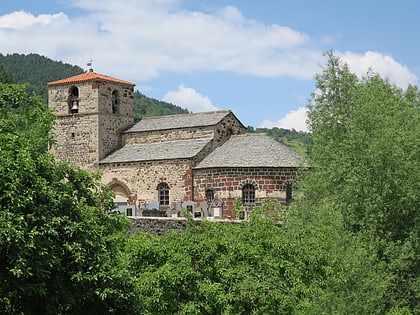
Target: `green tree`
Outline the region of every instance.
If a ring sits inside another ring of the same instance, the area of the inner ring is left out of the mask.
[[[14,78],[12,74],[7,68],[5,65],[0,62],[0,83],[5,83],[9,84],[14,83]]]
[[[64,163],[57,163],[49,153],[38,150],[40,141],[36,132],[38,124],[48,129],[52,123],[52,117],[50,113],[42,111],[43,105],[39,98],[26,96],[23,92],[24,87],[12,85],[0,85],[0,92],[0,255],[0,313],[5,314],[91,314],[128,313],[136,306],[128,302],[133,294],[128,275],[122,267],[121,254],[122,239],[116,233],[128,227],[125,218],[106,214],[113,206],[111,195],[98,181],[97,175],[91,174]]]
[[[46,104],[43,103],[39,97],[33,96],[29,96],[26,92],[27,85],[0,84],[0,114],[2,133],[13,134],[17,137],[23,138],[30,141],[32,147],[37,149],[40,152],[47,152],[49,143],[52,141],[52,132],[53,116]]]
[[[267,217],[268,206],[264,205],[256,211],[252,221],[239,223],[201,221],[197,223],[190,222],[186,231],[181,233],[171,233],[158,237],[143,233],[138,233],[131,236],[127,253],[139,290],[145,314],[291,314],[306,309],[303,305],[309,289],[313,282],[321,281],[325,276],[325,270],[319,264],[312,264],[312,249],[298,247],[293,243],[286,241],[285,232],[273,217]]]
[[[321,209],[328,207],[333,215],[338,209],[345,230],[366,241],[366,248],[374,248],[378,266],[385,264],[386,271],[392,279],[388,284],[388,289],[384,311],[407,307],[414,313],[419,311],[420,284],[419,275],[420,203],[418,195],[420,188],[420,142],[420,119],[419,104],[420,94],[417,87],[411,86],[405,91],[391,84],[373,72],[368,72],[365,77],[360,79],[350,72],[347,66],[329,52],[326,66],[323,72],[316,77],[318,92],[314,94],[309,107],[309,125],[312,132],[312,145],[310,156],[315,166],[303,189],[303,203],[307,212],[313,214]]]

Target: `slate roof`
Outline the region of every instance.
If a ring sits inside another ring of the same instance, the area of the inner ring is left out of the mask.
[[[112,77],[97,73],[93,72],[93,70],[89,70],[89,71],[84,73],[63,79],[57,81],[51,82],[48,83],[48,86],[60,85],[67,84],[76,83],[80,83],[90,81],[94,81],[99,80],[111,82],[116,83],[123,84],[131,86],[135,86],[135,84],[130,82],[118,79]]]
[[[201,138],[199,139],[194,139],[171,141],[130,145],[125,146],[109,155],[99,162],[100,164],[117,163],[137,162],[142,161],[164,160],[173,159],[193,158],[195,156],[213,139],[211,138]]]
[[[240,135],[234,135],[221,146],[217,148],[201,161],[194,169],[198,169],[224,167],[292,167],[307,166],[305,159],[297,153],[275,140],[264,134],[244,134]]]
[[[222,111],[218,111],[197,113],[188,114],[172,115],[149,117],[145,117],[125,132],[127,133],[134,132],[149,131],[173,129],[195,127],[213,126],[220,122],[224,118],[232,112],[229,110]]]

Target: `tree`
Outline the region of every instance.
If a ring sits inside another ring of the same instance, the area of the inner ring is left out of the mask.
[[[0,83],[5,83],[9,84],[14,83],[14,79],[12,74],[6,66],[0,62]]]
[[[169,233],[159,237],[143,233],[135,233],[129,240],[127,253],[142,300],[144,314],[283,314],[304,313],[307,294],[312,284],[322,280],[326,275],[325,261],[320,260],[318,264],[313,264],[313,249],[297,247],[284,236],[287,231],[280,227],[275,217],[269,217],[269,207],[265,205],[257,208],[251,221],[238,223],[201,221],[197,222],[190,222],[185,232]]]
[[[408,307],[414,312],[418,312],[420,305],[419,276],[420,264],[419,255],[420,223],[418,190],[420,192],[420,142],[420,114],[418,105],[420,97],[417,87],[410,86],[404,91],[383,79],[377,74],[370,72],[360,79],[350,72],[347,66],[331,53],[327,53],[327,63],[323,72],[316,77],[318,92],[314,94],[309,107],[309,125],[312,132],[312,145],[310,156],[315,167],[304,186],[302,193],[306,210],[312,214],[322,208],[329,207],[332,214],[338,209],[345,229],[356,237],[365,239],[367,248],[374,246],[378,264],[385,264],[387,272],[393,279],[388,286],[386,310]]]
[[[3,133],[13,134],[18,137],[28,140],[28,143],[39,152],[47,152],[49,143],[52,141],[52,133],[53,115],[49,110],[46,104],[43,103],[39,97],[33,96],[29,96],[26,92],[27,85],[0,84],[0,109],[1,127]]]
[[[48,112],[42,112],[43,106],[39,98],[26,96],[23,86],[1,85],[0,90],[0,281],[0,313],[5,314],[100,314],[117,312],[128,313],[136,306],[128,302],[133,293],[127,273],[121,267],[121,239],[117,233],[127,228],[127,222],[123,217],[106,215],[113,206],[111,195],[98,181],[98,176],[78,169],[64,163],[57,163],[49,153],[39,150],[38,126],[43,126],[47,135],[52,122],[52,115]]]

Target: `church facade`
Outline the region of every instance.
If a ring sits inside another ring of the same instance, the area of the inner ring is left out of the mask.
[[[289,203],[292,195],[292,187],[300,167],[305,166],[305,160],[292,150],[263,134],[250,134],[231,110],[144,118],[138,122],[134,122],[134,84],[129,82],[97,73],[90,69],[87,73],[48,83],[49,106],[56,115],[55,133],[56,141],[50,149],[57,159],[69,162],[87,170],[101,173],[103,183],[109,186],[116,194],[115,201],[120,210],[131,216],[178,216],[182,209],[186,209],[196,217],[235,218],[246,218],[251,208],[269,198],[282,203]],[[243,210],[233,213],[232,208],[236,199],[242,200]]]

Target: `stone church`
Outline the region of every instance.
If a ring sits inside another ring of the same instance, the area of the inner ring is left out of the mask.
[[[83,74],[48,83],[49,106],[56,115],[55,133],[56,141],[51,150],[57,159],[67,161],[84,169],[101,173],[103,183],[109,186],[115,193],[116,208],[130,216],[151,216],[174,217],[187,210],[196,217],[235,218],[246,219],[253,206],[260,204],[269,197],[287,205],[292,200],[292,183],[296,178],[298,168],[305,165],[304,159],[292,150],[263,134],[248,134],[245,127],[231,110],[144,118],[137,122],[134,119],[134,84],[95,72],[91,69]],[[233,203],[238,199],[242,201],[243,207],[241,211],[233,213]]]

